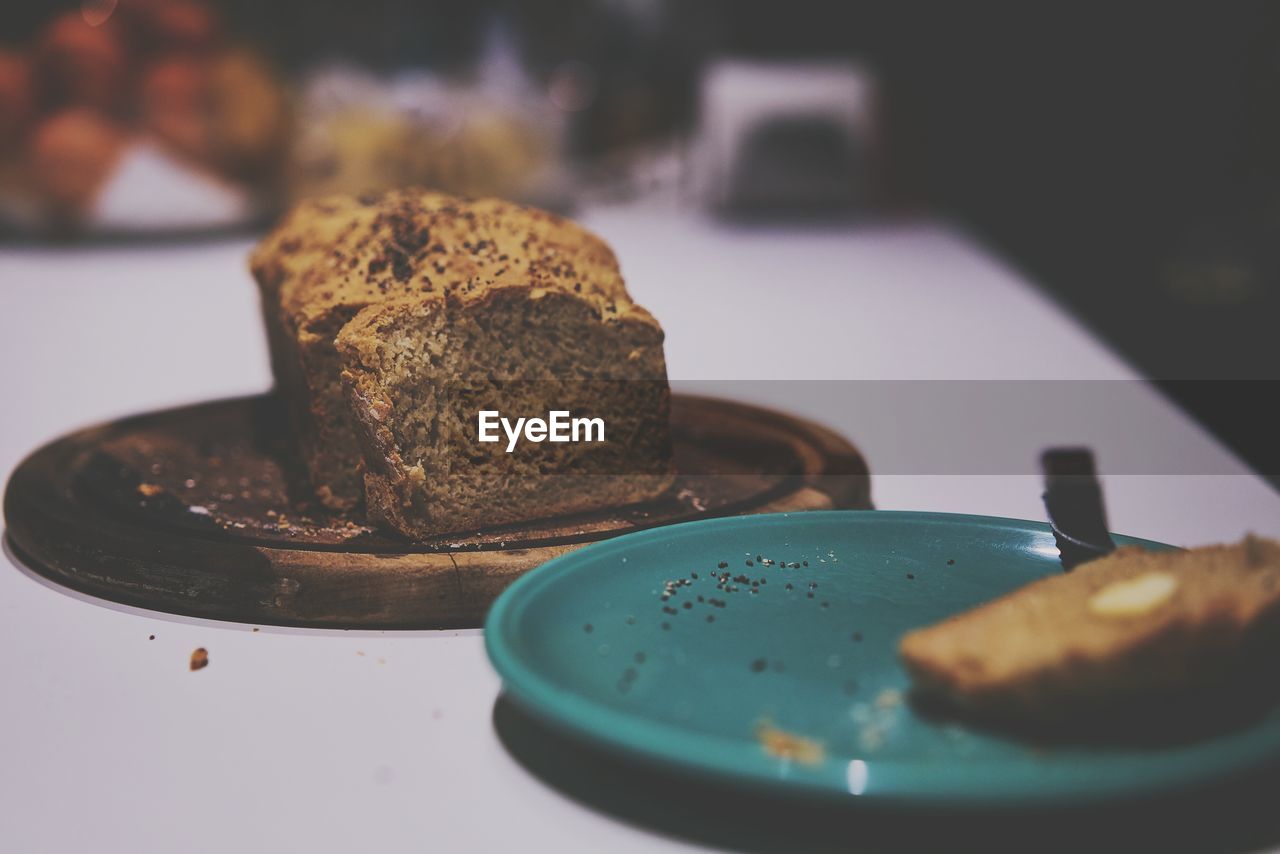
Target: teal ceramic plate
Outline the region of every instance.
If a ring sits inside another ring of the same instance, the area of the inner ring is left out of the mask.
[[[1280,757],[1280,712],[1228,734],[1171,748],[1045,748],[919,716],[905,699],[910,682],[895,656],[900,635],[1061,570],[1051,531],[1042,523],[962,515],[873,511],[783,514],[717,519],[649,530],[588,546],[547,563],[519,580],[495,602],[485,626],[488,652],[514,702],[551,725],[634,758],[729,782],[893,804],[996,805],[1079,802],[1208,782]],[[1117,542],[1164,547],[1118,536]]]

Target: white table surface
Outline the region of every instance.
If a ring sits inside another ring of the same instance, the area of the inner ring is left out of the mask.
[[[6,851],[282,851],[539,850],[624,851],[690,847],[586,809],[540,782],[508,755],[493,734],[491,715],[500,684],[486,661],[479,632],[346,632],[260,628],[174,617],[101,603],[61,591],[8,564],[0,565],[0,838]],[[736,230],[658,207],[618,207],[590,211],[583,218],[615,246],[632,291],[665,324],[671,376],[689,381],[821,379],[1127,379],[1133,372],[1025,280],[953,231],[936,225]],[[245,268],[246,240],[170,248],[0,249],[0,471],[6,474],[34,447],[74,427],[147,409],[263,390],[270,381],[255,292]],[[1060,436],[1036,434],[1010,452],[1029,459],[1049,440],[1087,441],[1104,460],[1113,449],[1164,441],[1198,459],[1204,475],[1110,475],[1104,481],[1113,526],[1126,533],[1188,545],[1235,538],[1247,530],[1280,536],[1280,497],[1177,411],[1154,395],[1138,396],[1140,428],[1126,419],[1072,424]],[[874,499],[880,508],[942,510],[1042,518],[1037,476],[929,473],[873,474]],[[936,427],[886,424],[838,395],[816,401],[810,393],[793,404],[857,441],[876,472],[877,455],[901,460],[902,444],[948,442]],[[758,346],[760,326],[792,333],[787,347]],[[207,647],[211,665],[189,673],[190,652]],[[790,407],[787,382],[768,385],[775,405]]]

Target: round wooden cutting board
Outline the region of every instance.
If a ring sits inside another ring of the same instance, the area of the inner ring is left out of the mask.
[[[478,626],[494,598],[523,572],[584,544],[635,530],[707,517],[781,511],[870,508],[868,469],[856,449],[841,437],[812,423],[749,405],[693,396],[673,396],[672,426],[678,476],[674,487],[657,502],[455,534],[413,543],[373,529],[357,518],[336,515],[316,505],[290,449],[281,402],[269,395],[206,403],[133,417],[69,434],[37,450],[15,469],[5,492],[4,509],[12,549],[36,572],[60,584],[105,599],[165,612],[250,623],[347,628],[433,628]]]

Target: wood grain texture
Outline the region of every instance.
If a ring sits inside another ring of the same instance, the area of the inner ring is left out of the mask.
[[[336,514],[316,504],[290,451],[279,401],[268,395],[201,404],[139,416],[71,433],[37,450],[16,468],[5,491],[4,510],[11,545],[33,570],[59,584],[106,599],[160,611],[248,623],[346,628],[439,628],[479,626],[491,601],[517,577],[552,558],[590,542],[649,527],[722,515],[871,506],[867,466],[853,445],[823,427],[761,408],[707,398],[675,396],[671,422],[679,477],[667,496],[647,504],[474,531],[454,532],[415,543],[373,529],[357,516]]]

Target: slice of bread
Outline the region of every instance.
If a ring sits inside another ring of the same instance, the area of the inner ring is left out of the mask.
[[[1257,695],[1274,679],[1276,655],[1280,653],[1280,543],[1251,536],[1238,544],[1188,550],[1149,551],[1129,546],[1063,574],[1036,581],[1012,593],[943,622],[907,633],[900,642],[900,656],[913,678],[917,698],[974,716],[1031,728],[1094,728],[1125,716],[1126,710],[1160,708],[1159,717],[1177,717],[1178,707],[1168,701],[1194,697],[1199,705],[1241,703],[1240,689]]]

